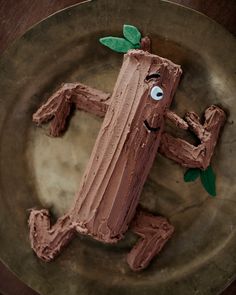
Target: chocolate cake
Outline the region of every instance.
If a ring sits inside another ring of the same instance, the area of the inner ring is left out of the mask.
[[[63,84],[33,116],[33,121],[39,125],[51,120],[50,130],[51,136],[60,136],[64,130],[72,105],[75,105],[77,109],[89,112],[104,118],[101,128],[96,141],[79,189],[75,196],[75,203],[66,214],[58,219],[55,224],[51,225],[48,210],[31,210],[29,221],[31,245],[37,256],[45,261],[51,261],[66,246],[77,233],[89,235],[95,239],[104,243],[116,243],[121,240],[129,227],[141,238],[128,255],[127,261],[132,270],[137,271],[145,268],[154,256],[158,254],[174,232],[174,228],[166,218],[152,215],[140,209],[136,212],[140,196],[151,167],[158,151],[185,167],[195,167],[203,169],[208,167],[218,138],[219,132],[224,123],[225,114],[219,107],[211,106],[205,111],[205,123],[202,125],[198,116],[192,112],[186,114],[185,121],[169,109],[180,80],[182,72],[181,67],[166,59],[150,53],[150,40],[143,38],[140,42],[146,51],[137,49],[129,50],[124,56],[123,63],[112,94],[107,94],[80,83],[73,83]],[[189,129],[195,133],[201,141],[200,145],[196,147],[181,139],[175,138],[163,131],[166,118],[178,127],[186,130]]]

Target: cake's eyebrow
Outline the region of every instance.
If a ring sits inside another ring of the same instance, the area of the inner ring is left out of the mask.
[[[146,76],[145,80],[147,81],[151,79],[156,79],[160,78],[160,74],[161,73],[157,72]]]

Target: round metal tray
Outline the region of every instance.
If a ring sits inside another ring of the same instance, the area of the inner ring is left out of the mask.
[[[98,0],[78,5],[62,11],[39,23],[11,46],[0,58],[0,147],[0,256],[1,260],[27,284],[42,294],[48,295],[101,294],[160,294],[164,295],[191,294],[217,294],[231,282],[236,273],[236,169],[236,136],[235,132],[236,112],[235,100],[236,84],[236,43],[233,37],[219,25],[205,16],[194,11],[168,2],[155,0],[118,1],[114,0]],[[100,36],[120,35],[124,23],[135,25],[152,39],[154,53],[168,58],[182,66],[184,73],[172,107],[180,116],[191,109],[201,114],[209,104],[220,104],[229,111],[229,116],[216,150],[212,163],[217,175],[217,198],[210,198],[199,183],[183,183],[184,168],[158,155],[143,191],[141,201],[142,205],[153,212],[168,216],[176,228],[174,237],[146,271],[138,273],[131,272],[125,262],[125,257],[133,242],[133,237],[128,233],[124,241],[112,246],[102,244],[86,237],[78,236],[53,263],[44,263],[37,258],[29,246],[27,221],[30,207],[49,208],[56,218],[68,209],[72,202],[102,121],[90,115],[80,112],[74,114],[66,134],[61,138],[47,137],[47,129],[35,127],[31,120],[32,114],[42,102],[63,82],[79,81],[105,91],[112,91],[122,60],[122,56],[101,46],[98,41]]]

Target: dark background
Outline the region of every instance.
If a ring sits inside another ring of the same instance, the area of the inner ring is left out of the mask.
[[[80,0],[0,0],[0,53],[14,40],[21,35],[34,24],[51,14],[59,10],[82,1]],[[205,14],[222,25],[236,37],[236,0],[170,0],[168,1],[178,3],[199,11]],[[29,288],[21,282],[0,262],[0,294],[7,295],[37,295],[38,293]],[[236,282],[235,282],[221,294],[224,295],[236,295]]]

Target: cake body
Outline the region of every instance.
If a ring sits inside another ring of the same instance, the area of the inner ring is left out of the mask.
[[[112,243],[122,238],[127,229],[130,222],[134,216],[141,192],[157,152],[164,124],[164,117],[165,111],[170,105],[182,72],[179,66],[166,59],[157,56],[144,51],[132,50],[126,54],[110,101],[110,105],[108,109],[99,133],[82,182],[82,186],[77,195],[75,205],[71,213],[74,222],[78,224],[77,228],[78,232],[84,232],[103,242]],[[151,98],[150,93],[153,86],[160,86],[165,94],[159,102]],[[148,78],[157,73],[158,78]],[[153,128],[157,131],[151,131],[147,128]]]

